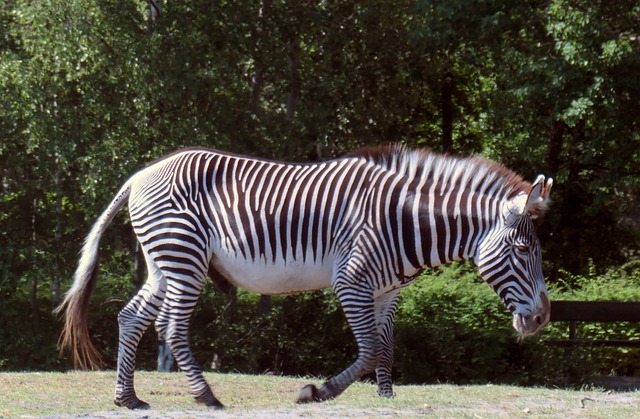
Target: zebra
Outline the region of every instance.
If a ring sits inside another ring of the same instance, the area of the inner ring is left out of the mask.
[[[97,280],[99,240],[114,217],[128,201],[132,227],[142,247],[148,270],[148,280],[118,315],[119,335],[115,404],[132,409],[149,409],[149,405],[137,397],[133,383],[136,350],[142,335],[153,321],[159,337],[167,342],[197,401],[213,408],[224,408],[212,392],[192,354],[188,339],[188,324],[207,275],[220,284],[230,284],[264,294],[281,294],[331,288],[337,297],[358,345],[357,360],[318,388],[313,383],[302,388],[297,403],[332,400],[363,375],[375,372],[379,396],[392,397],[393,326],[399,291],[411,283],[421,269],[460,260],[473,260],[482,276],[512,313],[512,326],[522,338],[536,333],[549,322],[550,304],[542,271],[540,244],[532,222],[546,210],[553,181],[540,174],[532,184],[500,164],[477,157],[460,158],[395,144],[365,148],[340,158],[317,163],[287,163],[232,154],[203,148],[184,149],[159,159],[129,178],[90,230],[83,247],[73,283],[57,311],[64,314],[64,326],[60,339],[61,351],[71,347],[76,366],[98,368],[102,359],[90,340],[87,318],[90,296]]]

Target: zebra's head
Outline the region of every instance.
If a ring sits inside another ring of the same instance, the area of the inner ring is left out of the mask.
[[[535,334],[548,323],[550,316],[550,303],[542,271],[540,244],[532,220],[543,214],[548,202],[552,179],[546,180],[541,174],[532,185],[528,192],[523,192],[502,203],[498,216],[498,221],[495,226],[479,244],[475,261],[483,278],[495,291],[513,315],[513,328],[523,337]]]

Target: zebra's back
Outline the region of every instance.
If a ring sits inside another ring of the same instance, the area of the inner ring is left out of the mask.
[[[221,153],[210,150],[185,150],[157,162],[138,173],[134,178],[130,208],[132,223],[142,243],[153,256],[155,248],[164,251],[173,246],[189,246],[189,263],[195,262],[205,272],[210,264],[231,283],[250,290],[268,294],[279,294],[330,287],[336,255],[345,250],[354,232],[353,224],[362,222],[364,205],[371,185],[382,175],[375,165],[362,159],[346,158],[313,164],[283,163]]]

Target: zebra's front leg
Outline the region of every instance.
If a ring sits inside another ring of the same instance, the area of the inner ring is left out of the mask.
[[[399,293],[399,289],[395,289],[378,297],[376,303],[376,309],[377,329],[380,348],[380,353],[378,365],[376,368],[376,375],[378,387],[378,395],[385,397],[391,397],[394,395],[392,385],[392,372],[394,348],[394,320],[398,297]]]
[[[224,409],[223,405],[214,395],[204,377],[201,368],[197,363],[191,351],[188,336],[189,321],[198,297],[185,299],[169,292],[156,323],[156,328],[159,334],[165,338],[180,369],[186,374],[191,391],[197,402],[216,409]]]
[[[134,387],[135,358],[138,345],[144,333],[150,324],[156,317],[164,297],[164,289],[158,286],[157,282],[148,281],[137,294],[118,315],[119,331],[119,338],[117,372],[114,403],[118,406],[126,407],[130,409],[149,409],[149,404],[139,399],[136,394]]]
[[[300,393],[297,403],[319,402],[332,399],[338,396],[352,383],[364,375],[373,372],[378,364],[378,342],[376,330],[376,323],[374,307],[373,292],[367,289],[352,289],[344,288],[335,290],[342,305],[345,315],[355,337],[358,347],[358,357],[355,362],[339,374],[326,382],[319,389],[313,384],[306,385]]]

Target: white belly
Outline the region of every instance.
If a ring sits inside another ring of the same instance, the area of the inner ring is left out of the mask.
[[[304,263],[301,258],[287,263],[280,261],[276,262],[268,261],[263,258],[255,261],[250,261],[231,255],[220,254],[213,257],[212,264],[229,282],[238,287],[263,294],[285,294],[322,289],[330,287],[333,269],[333,262],[327,260],[314,262],[308,260]]]

